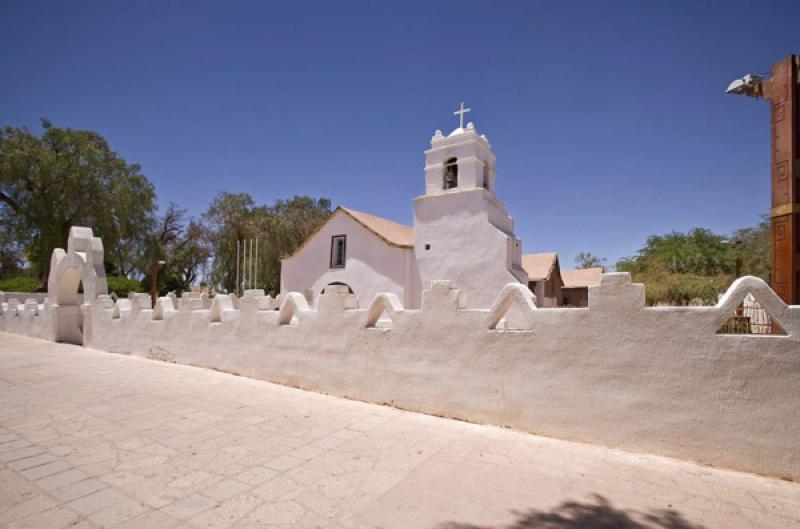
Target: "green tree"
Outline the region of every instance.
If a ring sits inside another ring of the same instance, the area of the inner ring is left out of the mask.
[[[213,254],[213,266],[211,276],[211,283],[225,291],[234,292],[236,283],[237,255],[236,250],[237,242],[255,235],[252,222],[254,203],[253,197],[245,193],[220,193],[212,202],[202,216],[207,228]]]
[[[170,291],[181,293],[189,289],[197,281],[199,271],[207,262],[211,254],[211,248],[206,228],[194,219],[188,217],[185,210],[171,202],[163,215],[159,217],[147,239],[145,256],[139,268],[145,273],[142,282],[142,289],[148,292],[150,288],[150,265],[157,260],[164,263],[159,269],[157,279],[158,293],[162,295]]]
[[[19,243],[12,215],[4,215],[0,213],[0,279],[3,279],[22,274],[24,249]],[[0,202],[0,211],[4,208]]]
[[[74,225],[88,225],[103,239],[107,261],[122,275],[130,274],[143,250],[145,239],[153,221],[155,209],[155,192],[137,164],[128,164],[110,148],[106,140],[96,132],[54,127],[43,119],[44,132],[40,138],[24,128],[4,127],[0,130],[0,225],[10,233],[24,251],[24,257],[43,286],[46,281],[50,258],[53,248],[65,246],[69,228]]]
[[[574,260],[576,264],[577,268],[581,269],[602,267],[606,259],[601,257],[596,256],[588,252],[581,252],[577,254]]]
[[[768,215],[762,215],[761,220],[757,226],[737,230],[732,234],[731,239],[734,243],[734,255],[742,260],[742,274],[760,277],[769,283],[771,276],[771,230],[770,221]]]
[[[331,215],[331,202],[327,199],[316,199],[304,196],[296,196],[287,200],[278,200],[272,205],[257,205],[249,194],[222,193],[217,196],[203,215],[213,249],[214,261],[211,276],[211,283],[226,291],[233,292],[236,286],[237,242],[249,239],[259,239],[258,266],[256,287],[275,293],[279,291],[280,279],[280,259],[290,254],[320,225]]]
[[[256,234],[263,234],[266,243],[263,248],[263,260],[259,267],[264,279],[264,287],[267,291],[280,292],[280,260],[290,255],[322,224],[331,216],[331,202],[327,199],[316,199],[305,196],[296,196],[287,200],[277,200],[272,206],[261,208],[256,219]]]
[[[679,273],[671,272],[662,262],[652,261],[644,265],[634,259],[627,259],[617,263],[616,267],[617,271],[626,271],[631,272],[633,281],[646,284],[646,302],[650,305],[664,304],[685,306],[697,302],[706,305],[715,304],[718,298],[730,285],[734,278],[732,274],[700,275],[688,273]]]
[[[124,298],[128,296],[130,292],[143,292],[140,281],[119,276],[108,276],[107,279],[108,290],[109,294],[116,294],[116,296]]]
[[[649,236],[644,246],[639,252],[635,261],[646,268],[652,263],[660,263],[671,273],[682,273],[709,276],[724,273],[732,273],[734,269],[731,248],[724,236],[713,234],[709,229],[697,228],[686,233],[674,232],[661,236],[655,235]]]
[[[736,230],[730,238],[715,234],[709,230],[698,228],[686,233],[674,232],[664,235],[655,235],[648,237],[644,246],[635,256],[619,260],[616,265],[616,270],[631,272],[634,281],[645,283],[648,303],[653,304],[664,303],[678,305],[685,305],[698,300],[705,304],[714,304],[734,279],[737,257],[742,260],[741,275],[756,275],[768,280],[770,267],[770,229],[768,220],[764,219],[755,227]]]

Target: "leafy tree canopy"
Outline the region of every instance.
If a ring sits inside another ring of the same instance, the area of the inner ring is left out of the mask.
[[[713,234],[709,229],[697,228],[686,233],[674,232],[664,235],[652,235],[647,238],[645,245],[638,253],[635,258],[626,260],[623,267],[632,271],[644,271],[656,264],[663,267],[667,272],[709,276],[724,273],[733,273],[734,265],[730,246],[724,236]]]
[[[731,240],[734,245],[734,256],[740,258],[742,274],[760,277],[766,281],[770,282],[771,266],[771,230],[770,221],[768,215],[763,215],[759,224],[753,227],[736,230],[732,235]]]
[[[24,252],[24,257],[42,284],[46,281],[52,249],[65,246],[69,228],[74,225],[91,226],[103,240],[109,267],[125,276],[132,271],[143,249],[147,231],[155,218],[155,192],[137,164],[129,164],[110,148],[106,140],[96,132],[55,127],[43,119],[44,132],[40,138],[25,128],[3,127],[0,131],[0,226],[4,235],[0,240],[0,257],[10,265],[19,266],[19,257],[12,245],[19,245]]]
[[[740,275],[755,275],[769,281],[770,259],[769,222],[765,219],[755,227],[736,230],[730,238],[718,235],[706,229],[698,228],[685,233],[674,232],[664,235],[653,235],[648,238],[643,248],[635,256],[617,261],[616,270],[631,272],[634,281],[646,283],[648,304],[663,304],[684,305],[694,302],[713,305],[721,293],[725,291],[734,279],[738,261]]]
[[[290,254],[319,226],[331,215],[331,202],[327,199],[316,199],[305,196],[296,196],[287,200],[277,200],[271,205],[257,205],[250,194],[220,193],[204,213],[203,218],[208,228],[208,235],[213,247],[214,261],[210,282],[226,291],[234,291],[236,287],[237,240],[259,239],[258,266],[254,275],[257,280],[254,286],[276,294],[280,289],[280,259]],[[240,264],[243,253],[243,249],[240,253]]]
[[[602,267],[606,259],[602,257],[596,256],[589,252],[581,252],[575,256],[575,261],[577,268],[581,269]]]
[[[151,283],[151,270],[150,265],[154,262],[161,262],[157,275],[157,287],[159,294],[163,295],[172,290],[179,294],[189,289],[196,281],[201,270],[210,258],[212,245],[207,228],[196,220],[187,216],[186,210],[171,202],[163,215],[158,218],[146,239],[144,259],[140,267],[144,274],[142,285],[143,291],[149,291]]]

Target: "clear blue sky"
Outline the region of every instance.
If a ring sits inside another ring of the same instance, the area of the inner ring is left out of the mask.
[[[40,130],[40,116],[59,126],[97,130],[128,162],[138,162],[156,187],[160,206],[174,201],[198,215],[219,191],[250,192],[259,203],[297,194],[327,197],[340,204],[411,224],[411,199],[423,191],[423,153],[435,128],[449,131],[457,124],[452,112],[462,100],[474,110],[469,116],[490,139],[498,160],[498,195],[509,207],[525,252],[558,251],[566,268],[580,250],[614,259],[635,253],[649,234],[703,227],[723,233],[756,223],[769,208],[769,104],[722,93],[730,80],[749,72],[763,72],[787,54],[800,51],[800,2],[476,2],[472,1],[378,2],[231,2],[0,1],[0,123]]]

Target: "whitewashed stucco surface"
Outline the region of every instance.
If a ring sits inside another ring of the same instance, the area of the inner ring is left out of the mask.
[[[360,299],[365,299],[377,292],[389,292],[395,294],[409,307],[418,306],[420,297],[420,281],[413,249],[390,246],[343,211],[338,211],[297,253],[281,261],[281,292],[311,292],[314,304],[326,285],[336,282],[346,283]],[[331,236],[347,234],[346,257],[346,266],[342,268],[330,268]]]
[[[435,280],[452,280],[461,286],[466,305],[471,308],[488,308],[502,288],[509,282],[527,283],[527,273],[521,268],[521,243],[513,234],[513,222],[495,196],[481,188],[429,196],[417,197],[414,201],[415,248],[423,289],[428,288]],[[496,222],[494,217],[501,217],[504,223]],[[503,225],[509,226],[509,231],[503,231]]]
[[[354,300],[339,290],[321,296],[318,310],[310,309],[299,294],[284,296],[279,310],[258,310],[270,303],[240,303],[241,309],[234,309],[230,297],[218,296],[209,308],[187,302],[175,310],[170,299],[161,297],[155,311],[143,299],[118,301],[116,314],[111,300],[102,295],[91,308],[85,305],[86,345],[108,351],[213,368],[330,394],[483,423],[503,425],[533,433],[697,461],[701,463],[797,480],[800,474],[800,306],[785,306],[761,279],[739,279],[716,307],[645,308],[643,286],[630,283],[628,274],[605,274],[601,285],[591,288],[587,309],[537,309],[525,286],[510,283],[490,310],[460,309],[458,291],[450,282],[437,282],[425,293],[421,310],[404,310],[395,295],[378,296],[373,307],[350,309]],[[748,292],[752,292],[787,332],[785,336],[727,336],[714,333]],[[48,308],[42,305],[37,314],[3,305],[2,330],[40,336],[48,324]],[[509,306],[518,307],[528,330],[491,330]],[[385,307],[393,320],[393,328],[368,327]]]
[[[383,291],[396,294],[407,308],[419,308],[423,290],[436,280],[454,280],[461,288],[468,308],[488,308],[500,290],[509,282],[528,283],[528,276],[521,264],[522,243],[514,234],[514,223],[505,206],[495,193],[496,185],[495,157],[487,140],[470,122],[465,129],[456,129],[446,137],[438,130],[431,140],[431,148],[425,151],[425,194],[414,199],[413,249],[393,247],[340,210],[291,257],[281,260],[281,292],[302,292],[316,304],[316,297],[330,282],[343,282],[350,286],[363,302]],[[347,234],[347,263],[344,269],[330,267],[331,236]],[[444,189],[447,161],[454,161],[457,168],[457,186]]]

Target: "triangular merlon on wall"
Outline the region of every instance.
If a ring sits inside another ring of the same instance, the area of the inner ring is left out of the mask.
[[[213,299],[209,312],[209,322],[214,323],[219,323],[225,321],[225,314],[235,311],[232,296],[225,294],[217,294]]]
[[[713,327],[712,332],[716,332],[727,320],[735,314],[736,310],[744,300],[749,292],[775,322],[788,334],[793,333],[790,329],[789,307],[769,286],[763,279],[752,276],[745,276],[737,279],[720,299],[715,308],[717,314],[713,321]]]
[[[382,314],[385,311],[394,324],[396,316],[405,310],[397,295],[390,293],[380,293],[375,296],[368,307],[365,323],[365,327],[375,327]]]
[[[153,310],[152,319],[158,321],[162,321],[168,319],[175,314],[176,311],[171,297],[166,296],[164,297],[159,297]]]
[[[535,298],[535,296],[527,286],[519,283],[508,283],[502,290],[490,309],[486,320],[489,330],[495,330],[499,322],[503,319],[510,308],[516,303],[529,323],[529,318],[537,308]]]
[[[279,325],[291,325],[293,317],[302,313],[311,312],[306,299],[302,294],[295,292],[288,292],[282,302],[279,311],[279,316],[278,321]]]
[[[131,309],[131,303],[130,299],[124,298],[119,298],[114,305],[112,311],[112,319],[118,319],[122,318],[123,313],[129,313]]]

